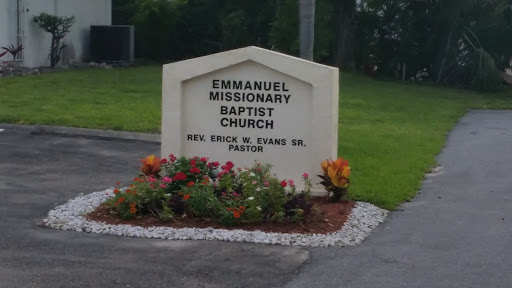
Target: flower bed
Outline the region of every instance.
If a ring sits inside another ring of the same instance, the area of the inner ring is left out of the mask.
[[[303,174],[304,190],[299,193],[293,181],[279,179],[272,174],[270,165],[256,163],[250,168],[236,168],[230,160],[221,166],[218,162],[209,162],[207,157],[179,158],[169,154],[169,159],[160,159],[152,155],[142,160],[141,174],[126,188],[117,188],[78,197],[50,212],[45,224],[52,228],[119,235],[168,239],[193,239],[220,240],[312,246],[344,246],[360,243],[369,232],[385,218],[387,211],[366,203],[353,203],[343,199],[349,185],[350,168],[347,160],[326,161],[321,164],[324,174],[319,176],[330,196],[312,199],[311,193],[312,181],[307,173]]]

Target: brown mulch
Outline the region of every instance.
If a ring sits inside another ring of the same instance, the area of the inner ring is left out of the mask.
[[[125,224],[144,227],[159,226],[178,228],[206,228],[225,229],[229,230],[240,229],[251,231],[258,230],[265,232],[290,233],[307,234],[326,234],[340,230],[350,214],[351,211],[354,206],[354,202],[345,200],[337,203],[333,203],[327,202],[325,198],[313,198],[314,205],[322,211],[320,215],[308,215],[301,223],[265,223],[256,225],[242,224],[237,226],[229,227],[224,226],[215,222],[197,218],[176,216],[173,222],[164,222],[153,216],[145,215],[132,220],[121,220],[111,213],[109,208],[103,204],[86,216],[86,219],[101,222],[105,222],[108,224]]]

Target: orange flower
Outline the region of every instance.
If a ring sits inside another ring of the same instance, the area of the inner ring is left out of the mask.
[[[125,201],[125,198],[124,197],[120,197],[118,201],[121,203]]]
[[[348,178],[350,175],[350,169],[348,161],[343,159],[344,158],[340,158],[335,161],[325,160],[322,164],[322,168],[325,175],[329,177],[333,185],[339,188],[348,188]]]
[[[235,210],[233,213],[234,218],[238,219],[239,217],[240,219],[240,214],[238,210]]]
[[[147,176],[153,175],[157,175],[160,172],[161,168],[160,164],[160,160],[159,158],[154,156],[155,155],[151,155],[139,161],[142,163],[142,167],[140,169],[143,174]]]
[[[195,183],[192,181],[191,181],[186,185],[190,187],[194,185]]]
[[[188,194],[183,197],[184,200],[188,200],[190,198],[190,194],[189,196]]]
[[[133,201],[131,204],[130,202],[130,207],[135,207],[136,205],[135,201],[134,203]]]
[[[130,209],[130,213],[133,214],[135,214],[137,210],[135,207],[131,207]]]
[[[115,188],[117,189],[114,189],[113,193],[115,194],[119,193],[119,189]]]

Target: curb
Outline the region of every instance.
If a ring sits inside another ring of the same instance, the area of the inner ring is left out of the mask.
[[[33,135],[46,135],[63,137],[95,139],[99,140],[131,142],[140,142],[160,145],[160,134],[152,134],[118,131],[94,129],[79,128],[43,125],[21,125],[0,123],[0,129],[19,131],[28,132]]]

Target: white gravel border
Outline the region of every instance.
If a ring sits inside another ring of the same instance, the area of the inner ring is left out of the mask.
[[[133,237],[175,240],[212,240],[289,245],[317,247],[327,247],[331,246],[338,247],[359,245],[386,217],[389,212],[368,203],[357,202],[344,226],[339,231],[327,234],[309,234],[269,233],[258,231],[232,230],[205,228],[187,228],[153,227],[146,228],[128,225],[112,225],[100,222],[86,220],[84,215],[94,210],[102,203],[109,198],[106,194],[113,195],[113,188],[103,191],[79,196],[50,211],[47,218],[43,220],[46,226],[55,229]]]

